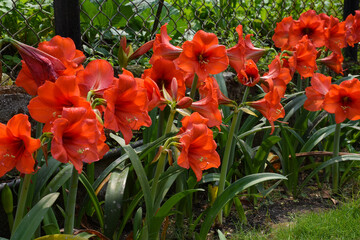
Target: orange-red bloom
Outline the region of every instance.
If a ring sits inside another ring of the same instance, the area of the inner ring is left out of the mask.
[[[55,36],[49,41],[39,43],[38,49],[43,51],[57,58],[65,65],[66,69],[63,73],[63,75],[74,75],[78,71],[83,69],[82,63],[84,62],[86,58],[82,51],[76,49],[74,42],[71,38],[66,38],[59,36]]]
[[[344,81],[339,85],[333,84],[326,95],[323,104],[323,109],[327,112],[335,114],[335,119],[336,123],[342,123],[346,118],[350,120],[356,120],[360,119],[360,81],[355,78],[351,80]]]
[[[245,36],[245,41],[244,39],[245,47],[245,55],[246,59],[252,59],[256,64],[262,56],[266,53],[266,50],[261,48],[257,48],[252,44],[251,39],[250,37],[254,35],[251,34],[249,34]]]
[[[316,13],[314,10],[309,10],[301,14],[299,20],[293,21],[293,22],[289,30],[289,34],[288,43],[291,47],[295,47],[301,39],[305,36],[309,37],[308,38],[315,47],[321,47],[325,45],[324,22]]]
[[[360,10],[356,10],[355,13],[355,15],[349,14],[345,21],[346,35],[346,41],[350,46],[354,47],[354,44],[358,43],[360,40]]]
[[[104,142],[106,139],[105,135],[101,126],[96,119],[93,113],[84,108],[80,107],[81,108],[63,108],[62,117],[55,120],[51,130],[53,137],[51,144],[51,152],[53,157],[57,160],[63,163],[71,162],[80,174],[83,166],[83,162],[90,163],[100,160],[109,149],[109,148]]]
[[[162,58],[169,60],[174,60],[179,57],[179,56],[182,51],[183,50],[179,47],[173,46],[170,42],[171,38],[168,36],[167,31],[167,23],[166,23],[161,27],[160,32],[160,34],[156,34],[155,40],[153,44],[153,54],[150,60],[149,61],[150,64],[154,64],[154,63],[157,59]]]
[[[80,96],[80,91],[76,82],[76,76],[60,76],[55,83],[48,81],[44,84],[38,89],[38,96],[32,99],[28,105],[28,109],[32,118],[39,122],[45,123],[44,130],[48,132],[54,120],[60,117],[64,107],[90,107],[90,103]]]
[[[281,98],[276,88],[272,91],[267,93],[264,98],[254,102],[250,102],[247,104],[253,108],[254,108],[260,112],[269,122],[272,127],[271,135],[273,133],[274,129],[274,121],[285,116],[285,112],[283,107],[280,102]]]
[[[34,172],[34,167],[35,161],[33,157],[33,153],[38,149],[39,149],[41,144],[39,139],[35,139],[31,138],[31,126],[28,120],[28,116],[23,114],[17,114],[8,121],[7,125],[5,125],[0,123],[0,177],[7,173],[9,171],[16,167],[18,171],[24,174],[28,174]]]
[[[233,101],[227,97],[222,93],[218,84],[215,78],[211,76],[212,77],[207,77],[205,80],[200,83],[199,90],[200,97],[201,99],[206,98],[206,96],[210,94],[210,96],[215,89],[216,92],[217,100],[219,105],[224,105],[233,104]]]
[[[281,97],[285,97],[284,96],[286,89],[287,84],[291,81],[292,78],[289,70],[290,69],[281,67],[281,62],[279,56],[276,56],[275,58],[268,67],[269,67],[269,71],[262,76],[261,79],[261,85],[265,92],[273,91],[274,88],[276,88],[280,96]]]
[[[223,71],[228,67],[229,61],[226,52],[225,46],[219,45],[218,40],[215,34],[211,33],[207,33],[201,30],[194,35],[193,41],[187,41],[182,45],[183,51],[177,60],[178,66],[185,71],[191,73],[196,73],[201,81],[204,79],[210,74],[217,74]]]
[[[22,68],[16,80],[16,85],[23,87],[30,95],[36,95],[38,87],[45,83],[45,81],[50,81],[54,82],[59,76],[68,76],[76,74],[77,71],[83,68],[81,64],[85,59],[84,54],[80,51],[75,49],[75,43],[69,38],[63,38],[59,36],[56,36],[48,42],[40,43],[37,49],[13,40],[14,45],[17,47],[24,61],[22,61]]]
[[[290,57],[289,62],[290,67],[296,69],[300,75],[304,78],[312,76],[314,72],[317,68],[316,61],[317,55],[317,51],[315,47],[307,37],[308,36],[304,36],[298,43],[295,47],[294,49],[295,49],[294,53],[292,57]]]
[[[322,109],[325,96],[328,92],[331,86],[331,77],[328,77],[320,73],[315,73],[311,80],[311,86],[306,88],[305,91],[307,98],[304,104],[304,108],[308,110],[309,111],[318,111]]]
[[[115,78],[114,76],[114,72],[113,68],[110,63],[105,60],[99,59],[101,60],[94,60],[88,63],[88,64],[84,70],[78,72],[76,76],[78,84],[80,91],[80,95],[85,98],[86,98],[89,91],[94,91],[97,95],[102,96],[104,91],[110,86]]]
[[[319,15],[324,22],[325,37],[325,46],[331,50],[332,51],[339,55],[341,55],[341,49],[345,47],[346,46],[345,35],[345,22],[339,22],[339,19],[336,18],[332,16],[329,17],[325,14],[321,14]]]
[[[186,117],[181,121],[186,124],[182,129],[180,135],[181,137],[179,141],[181,145],[180,146],[180,154],[177,163],[181,167],[189,169],[189,166],[193,170],[195,174],[198,182],[202,177],[202,171],[213,167],[218,168],[220,165],[220,158],[216,150],[216,143],[213,138],[213,132],[202,122],[207,121],[201,118],[201,116],[194,112],[190,117]]]
[[[342,65],[344,58],[340,51],[340,55],[339,55],[334,52],[328,56],[324,58],[317,60],[321,63],[325,65],[331,69],[335,72],[339,74],[339,73],[343,75],[343,69]]]
[[[171,84],[174,77],[177,81],[177,95],[182,98],[185,94],[186,86],[185,87],[184,72],[181,70],[176,68],[176,67],[173,61],[168,60],[161,58],[154,61],[152,68],[148,69],[145,70],[143,75],[142,76],[143,80],[147,77],[151,78],[157,85],[161,93],[163,89],[163,86],[167,91],[167,92],[171,93]],[[162,96],[164,96],[163,93]]]
[[[197,112],[202,116],[210,120],[208,122],[208,127],[213,127],[217,125],[218,129],[222,122],[222,117],[221,113],[219,109],[218,94],[218,89],[216,89],[211,81],[207,81],[206,86],[205,84],[204,89],[201,90],[201,100],[192,103],[191,107],[190,107],[192,110]]]
[[[149,127],[151,124],[151,119],[148,114],[147,110],[148,106],[148,101],[147,92],[142,79],[135,79],[131,72],[123,69],[123,74],[119,75],[119,79],[115,79],[112,88],[105,90],[104,97],[107,103],[104,114],[104,127],[116,131],[121,131],[121,132],[127,145],[132,137],[132,130],[138,130],[141,126],[145,126]]]
[[[276,47],[283,49],[281,50],[288,49],[289,49],[289,45],[288,41],[289,37],[289,30],[294,20],[292,20],[294,19],[290,16],[283,19],[282,20],[282,21],[276,24],[275,32],[272,38],[272,39],[274,42]]]
[[[253,87],[254,86],[259,82],[260,78],[259,72],[256,63],[251,59],[250,59],[246,61],[246,65],[244,70],[240,70],[242,71],[238,74],[238,81],[242,84],[249,87]]]
[[[242,25],[238,25],[236,29],[236,30],[238,34],[238,43],[234,46],[228,49],[227,50],[227,55],[229,59],[229,63],[231,67],[235,69],[235,71],[239,74],[245,67],[245,60],[246,62],[245,53],[245,42],[242,35],[243,35]]]

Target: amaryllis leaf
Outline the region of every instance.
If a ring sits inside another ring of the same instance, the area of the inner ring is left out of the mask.
[[[219,181],[220,177],[220,173],[208,173],[210,174],[203,175],[202,179],[199,182],[199,184],[207,183],[212,182]]]
[[[11,236],[10,240],[28,240],[32,239],[32,237],[36,230],[39,226],[44,216],[59,196],[59,193],[51,193],[42,198],[25,216],[22,220],[12,236]]]
[[[58,168],[61,164],[62,163],[58,161],[51,157],[50,157],[47,162],[47,165],[44,164],[37,173],[37,179],[36,183],[35,192],[36,193],[40,192],[41,190],[48,181],[53,175],[53,174]]]
[[[301,152],[308,152],[312,151],[313,148],[324,139],[335,131],[336,124],[334,124],[320,129],[313,134],[303,146],[300,151]],[[349,124],[341,124],[341,128],[349,126]]]
[[[163,174],[161,174],[157,189],[158,189],[154,203],[154,209],[158,209],[159,208],[161,203],[172,185],[179,175],[181,173],[186,169],[182,168],[177,165],[169,167]]]
[[[307,98],[305,94],[301,95],[299,95],[289,101],[284,107],[286,114],[286,115],[282,121],[286,122],[287,121],[288,121],[293,114],[300,108],[302,107],[306,99]]]
[[[188,195],[194,192],[201,191],[205,191],[202,189],[190,189],[177,193],[171,197],[160,207],[155,216],[151,218],[151,220],[149,228],[149,238],[152,239],[156,239],[157,233],[158,235],[163,221],[166,216],[168,216],[171,210],[175,205],[177,203],[182,199]]]
[[[54,212],[53,209],[49,209],[49,210],[45,215],[43,221],[43,230],[44,230],[46,234],[50,235],[51,234],[59,234],[60,232],[60,231],[56,217]]]
[[[66,234],[56,234],[52,235],[48,235],[38,238],[34,239],[37,240],[88,240],[88,238],[86,238],[74,235]]]
[[[56,174],[45,188],[42,193],[41,196],[44,196],[48,194],[53,192],[57,192],[60,187],[64,185],[67,180],[71,177],[71,170],[73,166],[70,164],[69,164],[62,169]]]
[[[128,155],[130,159],[138,178],[141,187],[144,195],[144,197],[146,208],[146,218],[148,222],[150,218],[150,217],[153,213],[153,200],[151,194],[149,182],[146,175],[145,171],[139,158],[134,149],[129,145],[125,145],[125,141],[122,138],[111,133],[110,136],[112,138],[116,141],[121,145]]]
[[[121,236],[126,224],[132,215],[133,212],[138,205],[143,196],[143,192],[140,191],[133,199],[131,203],[127,206],[126,211],[123,217],[122,216],[122,221],[120,225],[120,228],[117,235],[116,239],[120,239]]]
[[[120,218],[122,208],[121,207],[124,194],[125,186],[127,181],[127,177],[129,172],[129,168],[122,169],[118,168],[112,172],[106,191],[105,197],[104,216],[104,220],[106,224],[104,226],[104,234],[110,238],[112,238],[115,230],[118,225],[118,222]]]
[[[225,190],[221,195],[217,197],[212,207],[205,211],[208,213],[205,216],[204,221],[201,226],[199,237],[199,239],[205,240],[210,229],[217,215],[220,211],[226,204],[226,203],[232,199],[238,194],[245,189],[264,181],[273,180],[277,180],[279,179],[286,180],[287,178],[279,174],[271,173],[257,173],[259,174],[254,174],[246,176],[240,179],[233,183],[227,188]]]
[[[258,151],[257,151],[253,160],[253,166],[255,171],[258,172],[261,167],[262,166],[263,166],[265,160],[268,155],[270,150],[273,146],[275,144],[281,140],[282,139],[278,136],[271,136],[263,140]]]
[[[102,210],[100,206],[100,204],[94,190],[91,185],[90,183],[84,174],[85,173],[83,173],[79,175],[79,179],[87,191],[88,194],[93,205],[101,228],[105,227],[104,226],[104,218]]]
[[[358,155],[345,155],[343,156],[339,156],[332,158],[329,160],[323,163],[312,171],[302,183],[299,188],[299,192],[307,183],[316,173],[322,169],[335,163],[337,163],[347,161],[360,161],[360,156]]]

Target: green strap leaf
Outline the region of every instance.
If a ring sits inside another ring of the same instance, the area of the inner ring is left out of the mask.
[[[94,206],[95,212],[99,221],[100,226],[103,230],[104,225],[104,221],[103,214],[101,209],[100,204],[94,190],[86,177],[83,172],[82,173],[79,177],[80,182],[81,182],[87,191],[88,194],[93,205]]]
[[[151,216],[153,215],[153,200],[151,194],[149,182],[146,175],[145,171],[140,160],[138,156],[134,150],[130,145],[125,145],[125,141],[122,138],[111,133],[110,136],[112,138],[116,141],[121,145],[128,155],[130,159],[138,178],[141,187],[144,195],[144,197],[146,208],[146,218],[149,222]]]
[[[119,219],[121,214],[121,209],[122,201],[129,171],[128,167],[123,170],[117,168],[116,171],[112,172],[106,191],[104,209],[104,220],[106,224],[104,226],[104,234],[110,238],[112,237],[118,224]]]
[[[149,230],[149,239],[157,239],[157,236],[159,233],[162,223],[166,216],[168,216],[172,208],[182,199],[188,195],[194,192],[201,191],[205,191],[202,189],[189,189],[178,193],[169,198],[159,209],[156,213],[157,214],[153,217],[151,219]]]
[[[225,190],[221,195],[217,197],[212,207],[207,210],[207,213],[203,223],[200,230],[200,234],[199,239],[205,240],[208,233],[217,215],[220,211],[226,204],[229,201],[235,197],[239,193],[245,189],[264,181],[281,179],[286,180],[287,178],[279,174],[271,173],[257,173],[259,174],[254,174],[246,176],[238,180],[232,184],[227,188]]]
[[[301,152],[309,152],[320,142],[335,131],[336,124],[334,124],[320,129],[314,133],[306,143],[305,143],[300,151]],[[341,128],[349,126],[349,124],[341,124]]]
[[[307,183],[317,172],[326,167],[335,163],[336,163],[353,160],[359,161],[360,160],[360,156],[358,155],[346,155],[342,156],[339,156],[332,158],[329,160],[323,163],[313,170],[307,177],[300,186],[299,189],[301,190]]]
[[[12,236],[11,236],[10,240],[31,240],[34,233],[40,224],[44,216],[52,205],[53,205],[59,195],[59,193],[51,193],[42,198],[25,216],[22,220]]]
[[[47,162],[47,165],[44,164],[37,173],[37,178],[35,190],[35,193],[40,192],[41,190],[48,181],[52,176],[54,173],[62,163],[58,161],[51,157],[50,156]]]
[[[42,196],[44,196],[50,193],[58,191],[59,188],[64,185],[67,180],[71,177],[72,169],[73,165],[69,164],[66,166],[56,174],[56,175],[50,182],[43,191],[41,195]]]
[[[78,236],[66,234],[56,234],[52,235],[48,235],[38,238],[34,239],[37,240],[88,240],[88,238],[86,238]]]

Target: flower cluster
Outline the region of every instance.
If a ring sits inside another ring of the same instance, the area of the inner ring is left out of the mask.
[[[260,74],[256,64],[268,50],[255,47],[251,41],[251,35],[243,36],[243,29],[240,24],[236,29],[239,38],[237,45],[227,48],[220,44],[216,35],[201,30],[196,32],[192,40],[186,41],[180,46],[173,46],[167,33],[167,24],[163,25],[154,40],[146,43],[134,52],[126,43],[126,39],[122,38],[120,42],[119,64],[126,67],[129,61],[143,54],[152,48],[153,54],[150,60],[151,67],[138,78],[125,69],[115,78],[112,65],[104,60],[94,60],[89,62],[85,68],[82,64],[85,59],[84,53],[76,49],[72,40],[58,36],[39,44],[38,48],[31,47],[14,40],[10,40],[19,51],[23,59],[22,68],[15,83],[34,96],[28,106],[31,117],[43,125],[44,137],[51,139],[51,155],[63,163],[71,162],[80,173],[84,162],[89,163],[100,160],[109,148],[105,142],[104,128],[121,133],[127,145],[133,137],[133,130],[151,126],[152,122],[148,112],[157,107],[162,112],[167,105],[172,115],[177,112],[184,116],[176,145],[181,151],[178,161],[179,166],[193,169],[198,180],[201,180],[201,171],[213,167],[219,167],[220,161],[210,128],[216,127],[221,131],[222,115],[219,109],[220,104],[231,106],[238,110],[247,105],[258,110],[270,123],[274,132],[274,122],[286,115],[280,100],[285,97],[286,88],[296,71],[302,78],[312,77],[312,86],[306,89],[307,100],[304,107],[312,112],[322,109],[335,114],[337,122],[360,119],[358,91],[360,84],[357,79],[349,80],[337,85],[331,84],[331,78],[315,72],[318,68],[317,64],[322,63],[337,73],[343,73],[342,65],[343,57],[341,51],[347,44],[352,46],[359,41],[360,11],[341,22],[336,18],[310,10],[300,15],[298,21],[289,16],[277,24],[273,38],[276,47],[280,48],[282,52],[276,55],[268,67],[268,72]],[[23,173],[33,172],[34,160],[31,155],[40,147],[39,141],[31,138],[27,120],[20,124],[18,119],[25,116],[17,116],[6,125],[2,125],[0,146],[2,157],[0,161],[5,168],[1,168],[0,176],[15,166]],[[224,96],[214,76],[226,70],[230,66],[236,71],[238,81],[249,88],[259,84],[265,93],[264,97],[256,101],[238,104]],[[166,128],[167,133],[172,130],[173,115],[169,120],[170,124]],[[15,147],[3,147],[4,142],[22,150],[15,151]],[[191,92],[188,96],[186,88],[191,88]],[[9,164],[7,159],[17,158]],[[198,93],[199,98],[195,98],[195,89]],[[26,131],[18,131],[25,127]]]

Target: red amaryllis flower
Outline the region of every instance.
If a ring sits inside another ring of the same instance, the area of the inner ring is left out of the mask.
[[[135,79],[131,72],[123,69],[123,74],[119,75],[119,79],[115,79],[113,83],[113,87],[104,91],[104,96],[103,96],[107,103],[104,113],[104,127],[116,131],[121,131],[121,132],[127,145],[132,137],[132,130],[137,130],[142,126],[151,126],[151,119],[148,114],[147,110],[148,106],[148,101],[147,92],[142,79]]]
[[[345,21],[346,35],[346,41],[350,46],[354,47],[354,44],[358,43],[360,40],[360,11],[356,9],[355,14],[355,15],[349,14],[351,15],[348,15]]]
[[[24,174],[28,174],[34,172],[34,167],[35,161],[33,157],[33,153],[40,148],[41,144],[39,139],[35,139],[31,138],[31,126],[28,120],[28,116],[23,114],[17,114],[10,119],[6,125],[0,123],[0,177],[2,176],[15,167],[20,172]]]
[[[177,95],[182,98],[185,94],[186,89],[184,77],[184,72],[181,70],[176,68],[176,67],[173,61],[168,60],[164,59],[160,59],[156,60],[153,65],[152,68],[148,69],[145,70],[143,75],[142,76],[143,80],[147,77],[151,78],[157,84],[159,89],[161,93],[163,89],[163,86],[167,92],[171,93],[171,84],[174,77],[177,81],[177,91],[178,89]]]
[[[146,77],[144,80],[144,87],[145,87],[147,91],[148,103],[148,111],[150,111],[156,107],[158,107],[163,110],[163,109],[165,106],[166,102],[162,95],[161,96],[160,90],[156,82],[153,81],[150,77]]]
[[[65,65],[66,69],[63,73],[63,75],[74,75],[78,71],[83,69],[82,63],[84,62],[86,58],[82,51],[76,49],[74,42],[71,38],[66,38],[59,36],[55,36],[49,41],[39,43],[38,49],[39,49],[57,58]]]
[[[251,39],[250,37],[254,35],[251,34],[249,34],[245,36],[245,41],[244,39],[245,47],[245,55],[246,59],[252,59],[256,64],[262,56],[266,53],[266,50],[261,48],[257,48],[252,44]]]
[[[257,110],[267,119],[272,127],[271,134],[273,133],[274,129],[274,121],[285,116],[285,112],[283,107],[280,102],[281,98],[276,88],[272,91],[267,93],[264,98],[254,102],[249,102],[248,105]]]
[[[189,169],[189,166],[193,170],[195,174],[198,182],[202,177],[202,171],[211,168],[218,168],[220,165],[220,158],[216,150],[216,143],[213,138],[213,133],[205,124],[201,123],[188,123],[192,120],[185,120],[188,121],[187,127],[188,128],[182,132],[180,140],[179,139],[180,145],[180,154],[177,163],[181,167]],[[183,119],[189,118],[188,116]],[[199,118],[200,116],[195,117]]]
[[[324,58],[317,60],[321,63],[325,65],[331,69],[335,72],[339,74],[339,73],[343,75],[343,70],[342,65],[344,58],[340,51],[340,55],[339,55],[334,52],[328,56]]]
[[[66,68],[64,64],[57,58],[50,55],[40,50],[17,41],[12,40],[12,42],[19,52],[23,60],[22,63],[22,69],[19,74],[16,80],[16,84],[24,88],[28,93],[32,95],[36,95],[38,87],[42,85],[46,80],[55,81],[63,72]]]
[[[179,57],[179,56],[182,51],[183,50],[179,47],[173,46],[170,42],[171,38],[168,36],[167,31],[167,23],[166,23],[161,27],[160,32],[160,34],[156,34],[155,40],[153,44],[153,54],[150,60],[149,61],[150,64],[154,64],[155,60],[162,58],[169,60],[174,60]]]
[[[300,75],[304,78],[312,76],[314,72],[317,68],[316,62],[317,54],[318,53],[315,47],[307,37],[308,36],[304,36],[302,40],[298,42],[294,49],[295,50],[293,56],[289,58],[289,62],[290,68],[293,68],[297,70]]]
[[[205,79],[209,74],[217,74],[223,71],[228,67],[229,61],[226,52],[225,46],[219,45],[218,40],[215,34],[211,33],[207,33],[201,30],[194,35],[193,41],[187,41],[182,45],[183,51],[177,60],[178,66],[185,71],[191,73],[196,73],[201,80]]]
[[[83,166],[83,162],[90,163],[100,160],[109,149],[109,148],[104,142],[106,139],[102,128],[99,127],[98,121],[94,118],[89,118],[93,113],[88,114],[87,109],[79,107],[81,108],[63,108],[62,117],[55,120],[51,130],[53,137],[51,144],[51,152],[53,157],[57,160],[63,163],[71,162],[80,174]]]
[[[240,74],[236,75],[238,76],[238,81],[242,84],[246,86],[250,87],[254,86],[259,82],[260,78],[259,72],[256,63],[251,59],[250,59],[246,61],[246,65],[244,70],[241,70]]]
[[[88,64],[84,70],[78,72],[76,76],[78,84],[80,91],[80,95],[85,98],[86,98],[89,91],[93,91],[97,95],[102,96],[104,91],[110,86],[115,78],[114,76],[114,72],[113,68],[110,63],[105,60],[99,59],[101,60],[94,60],[88,63]]]
[[[235,71],[239,74],[245,67],[245,60],[246,62],[245,53],[245,42],[242,35],[243,35],[242,25],[238,25],[236,29],[239,39],[238,38],[238,43],[234,46],[228,49],[227,50],[227,55],[229,59],[229,63],[231,67],[235,69]]]
[[[318,16],[314,10],[309,10],[301,14],[299,20],[293,22],[289,30],[289,42],[288,42],[291,47],[295,47],[301,39],[306,35],[315,47],[321,47],[325,45],[324,23],[322,19]]]
[[[36,95],[38,87],[40,87],[46,81],[50,81],[54,82],[59,76],[67,76],[76,74],[77,71],[83,68],[81,64],[85,59],[84,54],[80,51],[75,49],[75,43],[69,38],[63,38],[59,36],[56,36],[48,42],[40,43],[37,49],[13,40],[14,45],[17,47],[24,61],[22,63],[22,68],[16,80],[16,85],[23,87],[30,95]]]
[[[209,119],[208,123],[207,123],[209,127],[213,127],[217,125],[218,129],[222,122],[222,116],[220,111],[219,110],[218,95],[217,90],[218,89],[214,88],[213,84],[208,84],[207,87],[208,87],[206,95],[202,96],[203,97],[200,101],[193,102],[190,108],[194,111],[198,112],[199,114],[208,119]]]
[[[54,120],[60,117],[64,107],[89,107],[90,103],[80,96],[80,91],[76,82],[76,76],[60,76],[55,83],[48,81],[44,84],[38,89],[38,96],[32,99],[28,105],[28,109],[32,118],[39,122],[45,123],[44,130],[48,132]]]
[[[276,56],[275,58],[268,67],[269,67],[269,72],[265,73],[261,78],[261,85],[264,91],[267,92],[273,91],[274,88],[276,88],[280,96],[281,97],[285,97],[284,96],[286,89],[287,84],[291,81],[292,78],[289,70],[290,69],[281,67],[281,62],[279,56]]]
[[[323,104],[325,97],[331,86],[331,77],[328,77],[320,73],[315,73],[312,78],[311,81],[311,86],[306,88],[305,91],[307,98],[304,104],[304,108],[309,111],[317,111],[322,110]]]
[[[221,105],[226,105],[233,104],[233,101],[227,97],[222,93],[218,84],[215,78],[211,76],[212,77],[207,77],[205,80],[200,83],[199,88],[200,99],[206,98],[207,95],[212,94],[212,91],[215,89],[217,97],[218,104]]]
[[[193,127],[193,124],[203,124],[207,125],[208,121],[209,121],[208,119],[201,116],[198,112],[195,112],[190,115],[191,116],[186,116],[181,120],[182,124],[182,126],[179,131],[178,135],[179,135],[185,132]]]
[[[294,20],[292,20],[294,19],[290,16],[283,19],[282,20],[282,21],[276,24],[275,32],[272,38],[272,39],[274,42],[276,47],[283,49],[281,50],[288,49],[289,49],[289,45],[288,41],[289,35],[289,30]]]
[[[328,112],[335,114],[335,119],[336,123],[342,123],[346,118],[350,120],[356,120],[360,119],[360,83],[358,79],[354,78],[355,79],[344,81],[339,85],[333,84],[326,95],[323,104],[323,109]]]
[[[346,47],[345,34],[345,22],[339,22],[339,19],[335,18],[336,17],[330,16],[330,17],[323,13],[319,15],[324,22],[325,37],[325,46],[331,50],[339,55],[341,54],[341,49],[345,47]]]

